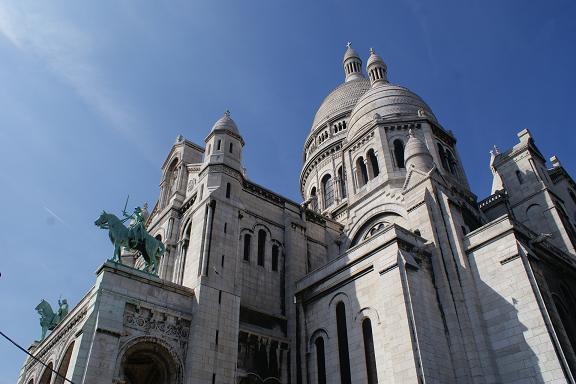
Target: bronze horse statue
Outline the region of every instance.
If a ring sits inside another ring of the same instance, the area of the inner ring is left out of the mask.
[[[114,246],[114,252],[112,261],[121,263],[121,247],[138,251],[142,256],[146,264],[146,271],[151,274],[157,275],[158,261],[165,251],[165,247],[163,243],[146,232],[143,228],[133,227],[127,228],[119,218],[113,214],[103,211],[99,218],[95,221],[95,225],[102,229],[109,229],[109,237]]]
[[[59,310],[55,313],[52,309],[51,305],[47,301],[43,299],[36,307],[36,311],[40,314],[40,323],[42,330],[41,340],[44,339],[48,330],[52,331],[59,323],[68,313],[68,305],[66,300],[59,300]]]

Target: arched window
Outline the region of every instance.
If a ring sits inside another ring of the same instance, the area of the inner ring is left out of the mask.
[[[266,231],[262,229],[261,228],[258,232],[258,247],[257,260],[257,264],[260,266],[264,266],[265,252],[266,235]]]
[[[311,190],[310,195],[311,201],[310,199],[311,205],[311,209],[315,211],[319,210],[318,209],[318,207],[317,194],[316,187],[313,187]]]
[[[74,344],[74,342],[72,342],[67,349],[61,362],[57,372],[58,372],[59,376],[56,376],[55,381],[54,379],[54,384],[64,384],[64,378],[67,375],[70,362],[73,350]]]
[[[368,384],[378,384],[376,363],[371,322],[370,318],[365,318],[362,323],[362,329],[363,335],[365,356],[366,366],[367,372]]]
[[[379,169],[378,162],[373,149],[370,149],[367,154],[368,159],[370,163],[373,177],[377,177],[379,174]]]
[[[278,266],[279,250],[279,246],[275,244],[272,247],[272,271],[278,271]]]
[[[338,170],[338,177],[340,181],[340,191],[341,197],[342,199],[347,197],[347,192],[346,185],[345,174],[342,167],[341,166]]]
[[[524,177],[521,171],[517,170],[515,173],[518,181],[520,185],[524,183]]]
[[[351,384],[351,379],[349,355],[348,341],[347,334],[346,313],[345,306],[343,302],[339,302],[336,307],[337,332],[338,338],[339,360],[340,370],[341,384]]]
[[[250,260],[251,242],[251,235],[249,234],[245,234],[244,237],[243,261],[248,261]]]
[[[356,175],[358,187],[362,187],[363,186],[367,183],[368,179],[368,175],[366,165],[363,157],[359,157],[356,161]]]
[[[334,193],[332,179],[331,175],[327,174],[322,179],[323,204],[323,208],[325,209],[332,205],[334,201]]]
[[[325,360],[324,341],[322,337],[318,337],[315,341],[317,370],[317,380],[318,384],[326,384],[326,377]]]
[[[447,162],[446,153],[443,147],[440,143],[437,143],[437,147],[442,166],[446,171],[449,171],[449,167]]]
[[[399,139],[395,139],[393,143],[394,151],[394,155],[397,167],[400,168],[405,168],[404,157],[404,143]]]
[[[226,188],[226,198],[230,198],[231,190],[231,184],[229,183],[227,183]]]

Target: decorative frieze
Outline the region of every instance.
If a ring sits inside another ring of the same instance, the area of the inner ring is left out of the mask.
[[[126,327],[134,329],[147,334],[151,334],[163,338],[167,337],[182,342],[187,342],[190,331],[190,327],[191,321],[171,314],[154,309],[134,305],[130,303],[126,303],[123,323]]]

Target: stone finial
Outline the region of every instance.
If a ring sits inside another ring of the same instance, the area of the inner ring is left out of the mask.
[[[551,162],[553,167],[555,168],[560,167],[562,166],[560,161],[556,155],[553,155],[550,159]]]
[[[184,139],[184,138],[180,133],[178,136],[177,134],[176,142],[179,143],[183,141]]]
[[[517,137],[519,138],[520,142],[525,142],[529,141],[532,137],[530,131],[526,128],[521,131],[517,133]]]
[[[225,116],[229,118],[230,116],[230,111],[228,110],[226,110],[224,114]]]
[[[500,152],[499,148],[495,145],[492,146],[494,147],[490,150],[490,154],[493,156],[499,155],[500,153]]]
[[[348,47],[346,48],[351,48],[352,44],[351,42],[347,42],[346,46]]]
[[[375,52],[374,48],[371,47],[369,50],[369,51],[371,55],[375,54]]]

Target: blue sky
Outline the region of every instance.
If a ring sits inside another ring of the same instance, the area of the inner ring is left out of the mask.
[[[214,122],[229,108],[245,140],[244,164],[252,180],[299,202],[298,182],[303,144],[317,107],[330,90],[344,80],[340,61],[349,40],[366,61],[371,46],[387,61],[390,81],[410,88],[429,104],[443,126],[453,131],[473,190],[481,199],[490,191],[489,150],[494,144],[505,150],[516,142],[516,132],[529,127],[545,157],[556,154],[570,173],[576,170],[573,112],[576,104],[576,2],[568,0],[532,1],[358,1],[310,2],[288,1],[100,1],[96,2],[7,0],[0,5],[0,199],[4,204],[0,218],[0,304],[0,329],[26,346],[41,334],[34,308],[43,297],[54,305],[61,294],[74,306],[93,284],[97,267],[112,255],[106,233],[92,225],[102,209],[119,213],[129,193],[131,207],[146,201],[152,206],[157,198],[161,166],[178,134],[201,144]],[[24,354],[0,339],[0,384],[15,382]]]

